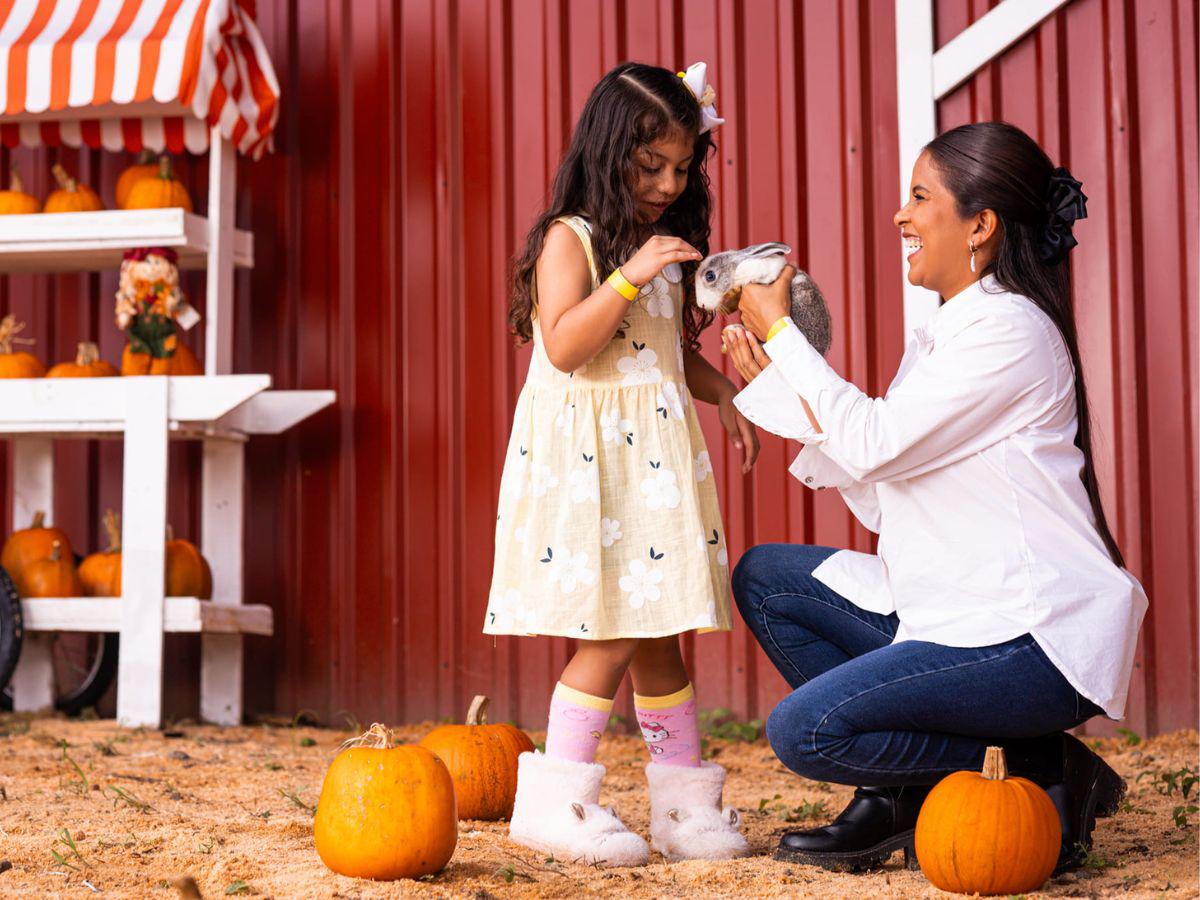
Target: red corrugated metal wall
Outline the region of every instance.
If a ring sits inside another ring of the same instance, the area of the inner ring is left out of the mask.
[[[565,640],[486,638],[479,632],[489,584],[495,499],[511,411],[528,359],[505,336],[505,266],[540,204],[573,120],[592,85],[607,68],[629,57],[677,68],[698,58],[710,61],[725,118],[711,172],[717,202],[714,247],[783,238],[823,286],[837,324],[831,364],[868,391],[883,391],[902,352],[901,263],[891,217],[898,199],[893,2],[409,0],[403,3],[263,1],[257,13],[285,93],[276,156],[240,166],[239,223],[256,231],[257,268],[239,276],[237,370],[271,372],[280,387],[333,387],[341,402],[284,437],[254,440],[249,450],[247,595],[277,609],[277,635],[251,641],[246,694],[251,709],[404,720],[461,715],[472,693],[493,695],[496,716],[537,726],[570,647]],[[1132,567],[1152,593],[1129,725],[1143,731],[1195,725],[1197,700],[1196,609],[1196,20],[1189,0],[1076,0],[940,106],[941,125],[1003,116],[1028,129],[1081,179],[1092,201],[1075,256],[1080,323],[1109,508]],[[869,549],[869,540],[834,494],[808,494],[785,475],[794,448],[768,436],[756,472],[745,480],[710,414],[705,418],[734,558],[748,543],[785,540]],[[0,300],[29,319],[41,340],[63,358],[83,331],[99,332],[110,359],[120,344],[110,321],[113,275],[11,280]],[[686,641],[703,706],[730,706],[744,716],[764,716],[785,687],[742,628]],[[58,519],[94,541],[99,511],[119,499],[119,448],[64,447]],[[196,534],[195,450],[177,448],[171,518]],[[195,643],[172,641],[172,710],[194,710]],[[971,0],[938,0],[937,27],[941,43],[995,4]],[[123,159],[63,153],[93,179],[109,185]],[[43,179],[46,154],[16,154]],[[188,172],[203,197],[203,162]],[[194,300],[204,293],[198,275],[189,280]]]

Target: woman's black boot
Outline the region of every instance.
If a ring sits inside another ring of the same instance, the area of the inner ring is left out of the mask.
[[[908,868],[917,868],[914,846],[914,830],[921,805],[931,788],[926,786],[858,787],[851,802],[831,824],[815,829],[787,832],[781,837],[775,859],[813,865],[837,871],[858,871],[882,865],[897,850],[903,850]]]

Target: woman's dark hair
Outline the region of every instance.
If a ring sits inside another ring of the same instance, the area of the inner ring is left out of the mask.
[[[596,266],[601,278],[628,259],[641,245],[639,224],[633,193],[638,177],[635,151],[675,132],[695,139],[685,190],[658,221],[673,235],[683,239],[707,257],[711,200],[706,162],[714,147],[709,133],[699,134],[702,108],[680,77],[663,68],[636,63],[624,63],[605,74],[585,103],[568,148],[555,177],[549,204],[530,230],[524,251],[514,261],[509,321],[512,332],[523,342],[532,338],[534,272],[547,232],[557,217],[581,214],[593,224],[592,243]],[[682,317],[684,345],[698,350],[700,332],[712,322],[714,314],[695,305],[693,276],[698,263],[683,263],[685,299]]]
[[[1072,305],[1070,270],[1066,252],[1075,244],[1069,223],[1083,214],[1084,196],[1064,169],[1056,169],[1041,147],[1019,128],[1004,122],[986,122],[961,126],[936,137],[925,148],[956,201],[958,214],[965,218],[990,208],[999,218],[999,247],[989,269],[1004,290],[1030,298],[1055,323],[1064,341],[1073,366],[1078,426],[1075,442],[1084,455],[1083,480],[1102,541],[1116,564],[1124,567],[1123,557],[1106,520],[1092,453],[1090,415]]]

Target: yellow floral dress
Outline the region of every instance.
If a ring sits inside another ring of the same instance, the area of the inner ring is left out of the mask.
[[[728,555],[711,462],[684,375],[681,333],[682,272],[674,263],[642,290],[623,324],[622,332],[585,365],[570,373],[559,372],[549,361],[535,319],[533,355],[525,385],[518,400],[500,488],[492,587],[483,629],[488,634],[555,635],[594,640],[659,637],[694,630],[727,630],[732,626],[728,595]],[[578,216],[560,219],[574,230],[586,250],[594,286],[598,285],[587,222]]]

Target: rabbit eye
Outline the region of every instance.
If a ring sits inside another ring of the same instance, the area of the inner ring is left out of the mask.
[[[712,270],[707,270],[704,275],[705,280],[710,283],[716,280],[716,273]]]

